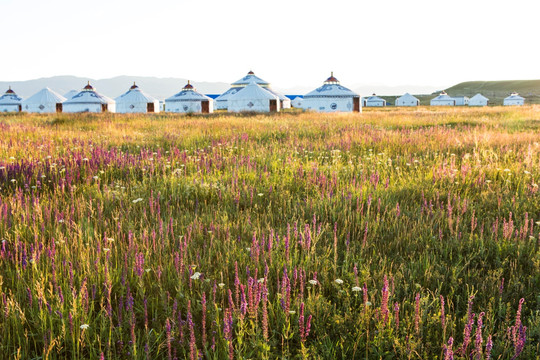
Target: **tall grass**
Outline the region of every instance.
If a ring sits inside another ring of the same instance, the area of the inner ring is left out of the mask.
[[[158,114],[152,116],[118,115],[0,115],[0,357],[20,359],[195,359],[282,358],[539,359],[540,350],[540,180],[539,107],[520,108],[383,110],[341,115],[308,114],[181,116]]]

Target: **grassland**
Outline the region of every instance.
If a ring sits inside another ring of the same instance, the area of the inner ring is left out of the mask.
[[[342,115],[308,114],[183,116],[61,115],[0,115],[0,358],[31,359],[294,359],[299,358],[322,359],[540,359],[540,137],[540,107],[468,109],[470,108],[381,109]]]

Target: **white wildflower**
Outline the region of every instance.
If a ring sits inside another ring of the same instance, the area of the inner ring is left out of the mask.
[[[362,290],[363,289],[357,286],[353,287],[352,290],[354,292],[358,292]]]
[[[313,279],[308,281],[310,282],[309,283],[314,286],[318,284],[318,281]]]
[[[221,288],[222,288],[226,285],[224,283],[220,283],[217,285]]]
[[[196,280],[198,280],[200,277],[201,273],[197,272],[195,272],[191,277],[191,279]]]
[[[89,328],[89,325],[88,324],[84,324],[80,326],[80,329],[85,330]]]
[[[339,284],[343,284],[343,280],[338,278],[339,279],[335,279],[335,283]]]
[[[264,283],[265,279],[266,278],[260,278],[259,280],[258,278],[258,283]]]

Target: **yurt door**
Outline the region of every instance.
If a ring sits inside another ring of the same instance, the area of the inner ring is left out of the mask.
[[[273,99],[274,100],[270,100],[269,107],[270,112],[276,112],[277,110],[277,100]]]
[[[353,111],[355,112],[359,112],[360,110],[360,98],[358,97],[354,97],[353,100]]]
[[[107,104],[101,104],[101,108],[102,112],[106,112],[107,110]]]
[[[202,101],[201,104],[201,112],[204,114],[208,114],[209,112],[209,101]]]
[[[56,112],[58,113],[62,113],[63,109],[62,107],[62,103],[56,103]]]
[[[147,112],[150,113],[154,113],[155,109],[154,108],[154,103],[147,103]]]
[[[22,105],[18,105],[18,111],[21,112],[22,112]]]

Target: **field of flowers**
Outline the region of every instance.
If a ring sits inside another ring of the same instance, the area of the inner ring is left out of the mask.
[[[421,359],[540,359],[540,106],[515,109],[496,107],[484,109],[382,109],[342,115],[306,114],[181,116],[165,115],[0,115],[0,359]]]

